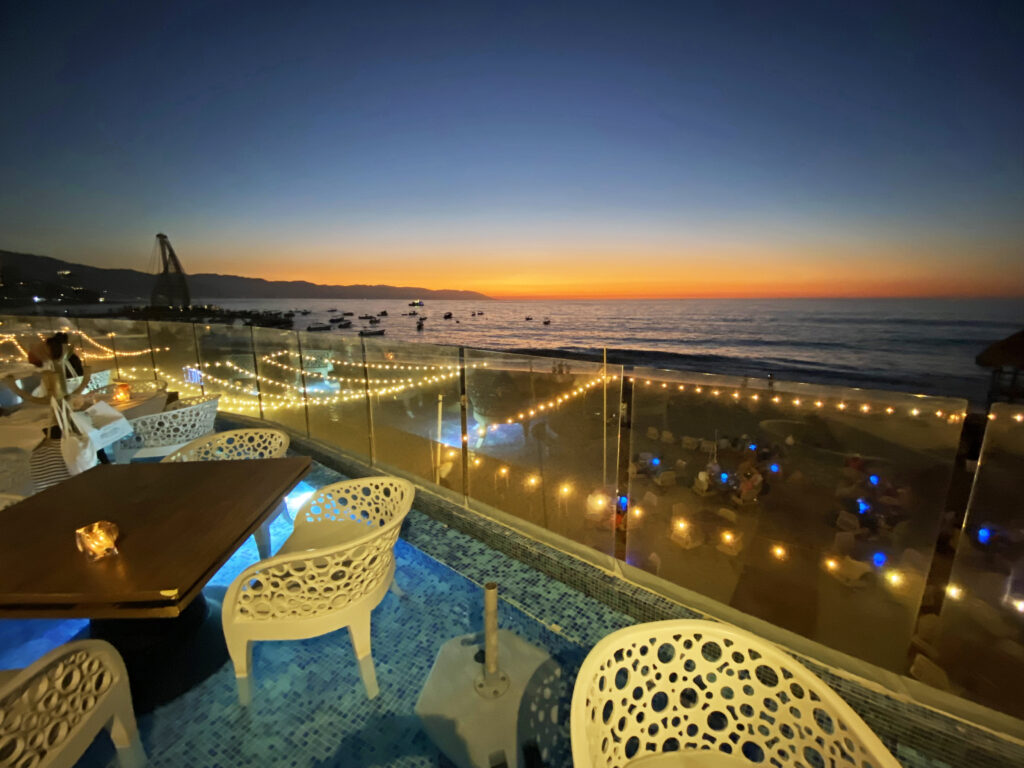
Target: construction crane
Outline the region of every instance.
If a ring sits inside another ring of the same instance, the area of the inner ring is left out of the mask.
[[[178,258],[165,234],[156,234],[157,243],[160,249],[161,265],[161,271],[157,273],[151,296],[151,307],[164,307],[187,308],[191,305],[189,292],[184,271]]]

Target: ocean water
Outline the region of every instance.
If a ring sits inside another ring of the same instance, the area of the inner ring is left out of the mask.
[[[405,300],[210,300],[224,308],[281,309],[310,309],[310,315],[296,317],[295,327],[302,331],[312,322],[329,320],[331,308],[362,314],[389,311],[381,326],[389,339],[500,350],[553,350],[574,353],[608,350],[611,361],[712,373],[762,377],[772,373],[776,379],[967,397],[972,403],[984,403],[989,373],[975,364],[974,358],[986,345],[1024,328],[1024,299],[860,299],[549,301],[426,301],[424,307],[410,308]],[[413,309],[428,318],[423,331],[416,332],[416,317],[402,316]],[[364,323],[354,318],[353,329],[332,334],[355,334]],[[445,312],[454,314],[451,320],[442,319]]]

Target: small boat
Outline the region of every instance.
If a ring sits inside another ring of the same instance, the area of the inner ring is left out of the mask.
[[[361,329],[358,333],[359,336],[381,336],[385,334],[386,330],[384,329]]]
[[[485,314],[484,311],[478,310],[476,313],[477,315],[482,316]]]
[[[417,300],[409,302],[408,306],[415,307],[420,307],[424,306],[424,302],[421,300]]]
[[[478,312],[474,311],[470,313],[472,317],[476,317]]]
[[[549,325],[551,324],[551,320],[549,318],[545,318],[542,322],[543,325]]]
[[[341,329],[348,328],[352,328],[352,321],[346,319],[342,319],[335,327]]]
[[[337,308],[332,308],[327,311],[330,313],[335,313],[338,311]]]
[[[328,323],[338,323],[343,321],[344,319],[343,317],[337,316],[339,317],[334,317],[329,319]]]
[[[453,313],[451,312],[447,312],[443,314],[443,319],[452,319],[453,315]]]
[[[372,317],[368,319],[368,321],[371,325],[376,325],[380,324],[381,320],[376,317]]]
[[[404,314],[411,316],[418,316],[418,312],[415,310],[414,310]]]
[[[389,315],[388,314],[387,310],[383,310],[378,313],[378,317],[386,317]]]
[[[416,329],[418,331],[422,331],[424,328],[424,326],[426,318],[420,318],[417,320]]]
[[[354,313],[349,311],[343,311],[342,314],[344,316],[354,316]]]
[[[362,314],[364,315],[359,315],[359,319],[364,320],[376,319],[375,318],[376,316],[369,314]]]
[[[527,321],[531,321],[533,320],[532,316],[526,316],[525,319]]]
[[[331,326],[327,324],[323,323],[314,323],[307,326],[307,331],[314,332],[329,331],[331,330]]]
[[[302,309],[304,310],[299,310],[300,315],[309,315],[312,311],[308,309]]]

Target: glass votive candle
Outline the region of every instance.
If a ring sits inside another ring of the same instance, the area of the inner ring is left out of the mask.
[[[108,521],[98,521],[75,530],[76,542],[79,551],[84,552],[92,560],[98,560],[105,557],[118,554],[116,543],[119,532],[117,525]]]
[[[129,400],[131,397],[131,388],[129,384],[124,382],[120,382],[115,384],[113,399],[118,402],[123,402]]]

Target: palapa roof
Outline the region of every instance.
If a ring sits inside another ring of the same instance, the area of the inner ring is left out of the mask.
[[[976,356],[976,364],[984,367],[995,368],[1009,368],[1024,369],[1024,329],[992,344]]]

